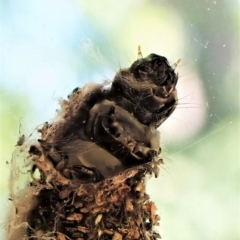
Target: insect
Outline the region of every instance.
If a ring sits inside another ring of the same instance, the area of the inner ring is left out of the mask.
[[[51,123],[46,122],[44,126],[38,131],[42,134],[37,145],[30,146],[29,154],[32,158],[33,166],[31,172],[31,176],[38,168],[40,175],[41,183],[48,182],[58,173],[65,178],[72,181],[89,182],[97,182],[109,177],[115,176],[130,167],[148,162],[155,159],[157,163],[160,150],[159,133],[157,129],[172,113],[176,107],[177,103],[177,92],[176,87],[178,76],[175,72],[175,68],[179,62],[179,60],[171,67],[166,58],[156,54],[151,54],[143,59],[139,46],[137,60],[128,68],[122,69],[115,75],[111,87],[106,89],[103,85],[99,84],[86,85],[82,88],[75,88],[66,100],[62,101],[61,106],[62,108],[57,115],[58,120]],[[25,137],[23,134],[18,141],[16,145],[20,146],[25,142]],[[43,159],[47,159],[48,164],[43,164]]]
[[[177,103],[177,92],[176,87],[178,76],[174,70],[179,61],[171,67],[165,57],[155,54],[151,54],[145,58],[143,58],[139,47],[138,52],[138,59],[128,68],[122,69],[116,73],[110,88],[106,89],[101,85],[98,84],[88,85],[82,88],[75,88],[72,93],[68,96],[68,100],[64,100],[62,104],[62,109],[59,113],[60,122],[45,125],[41,131],[42,137],[39,141],[43,149],[45,155],[49,158],[56,170],[68,179],[74,180],[99,181],[104,178],[113,176],[129,167],[151,161],[159,155],[160,151],[159,134],[157,129],[172,113],[176,107]],[[49,134],[54,129],[55,134]]]

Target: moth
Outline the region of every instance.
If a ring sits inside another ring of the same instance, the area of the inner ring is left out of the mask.
[[[98,181],[107,177],[111,177],[129,167],[150,161],[160,153],[159,133],[157,129],[172,113],[177,105],[177,92],[176,87],[178,76],[174,70],[175,66],[171,67],[166,58],[156,54],[151,54],[143,59],[139,48],[138,59],[128,68],[122,69],[117,72],[109,89],[103,88],[103,85],[99,85],[95,84],[81,88],[75,88],[72,93],[68,97],[69,99],[62,102],[62,108],[58,117],[62,122],[47,124],[41,130],[42,137],[39,141],[43,154],[47,156],[55,168],[65,177],[72,180]],[[54,129],[55,134],[49,134]]]

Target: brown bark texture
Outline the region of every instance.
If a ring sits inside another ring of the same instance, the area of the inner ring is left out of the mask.
[[[31,239],[81,240],[86,239],[93,240],[97,239],[104,240],[138,240],[136,239],[151,240],[159,239],[160,235],[153,228],[159,224],[159,217],[156,212],[156,207],[145,190],[146,175],[158,175],[159,165],[163,163],[159,156],[161,151],[157,128],[169,117],[176,107],[177,103],[177,95],[176,86],[178,77],[174,70],[176,64],[171,67],[166,58],[152,53],[144,59],[139,51],[139,58],[128,68],[119,70],[110,85],[100,84],[89,84],[81,88],[77,88],[69,95],[67,100],[60,100],[61,108],[53,121],[45,123],[38,131],[40,136],[39,140],[28,142],[18,142],[18,148],[27,152],[26,158],[31,167],[28,174],[31,176],[22,191],[15,191],[19,176],[22,174],[17,167],[18,155],[13,158],[11,164],[11,180],[10,185],[11,197],[14,207],[9,221],[8,240]],[[37,171],[39,177],[35,176]]]

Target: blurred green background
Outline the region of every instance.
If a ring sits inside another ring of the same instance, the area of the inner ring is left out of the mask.
[[[4,223],[9,205],[7,198],[9,194],[8,187],[9,167],[6,163],[10,158],[20,134],[30,134],[36,126],[54,117],[59,98],[64,98],[77,86],[82,86],[89,82],[99,82],[112,79],[116,71],[121,67],[128,67],[137,57],[137,46],[141,45],[143,56],[153,53],[166,56],[171,64],[182,58],[181,64],[176,69],[179,75],[178,89],[179,93],[179,107],[171,117],[160,127],[162,148],[165,165],[161,166],[160,178],[149,180],[148,185],[150,196],[157,204],[161,218],[159,230],[164,240],[227,240],[240,240],[240,201],[239,194],[240,136],[239,91],[240,87],[239,70],[239,40],[240,4],[238,0],[205,0],[201,1],[193,0],[174,1],[170,0],[124,0],[120,1],[106,0],[72,0],[68,1],[58,0],[25,1],[9,0],[1,0],[0,5],[1,26],[0,45],[0,173],[1,202],[0,207],[1,223],[0,238],[4,239],[5,227]]]

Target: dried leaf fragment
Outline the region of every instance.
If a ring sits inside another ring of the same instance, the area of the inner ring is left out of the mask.
[[[121,234],[115,231],[113,236],[112,240],[122,240],[123,238]]]
[[[95,225],[99,224],[102,219],[102,214],[98,214],[95,220]]]
[[[60,240],[66,240],[66,239],[65,235],[59,232],[57,234],[57,239]]]
[[[134,208],[133,209],[133,205],[130,199],[127,198],[126,201],[125,207],[125,211],[130,212],[132,212]]]
[[[74,213],[70,215],[65,219],[72,221],[76,221],[80,222],[82,220],[83,216],[82,214]]]

